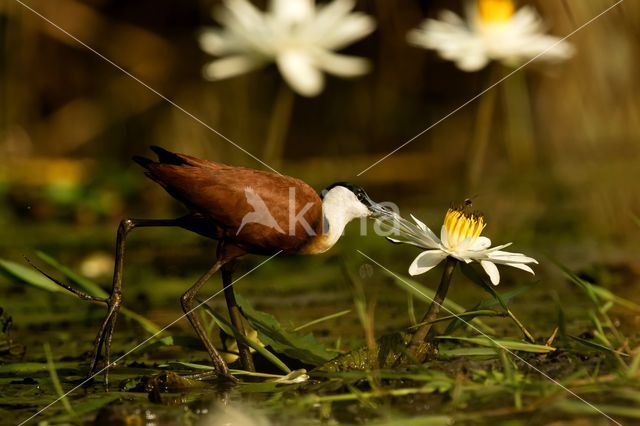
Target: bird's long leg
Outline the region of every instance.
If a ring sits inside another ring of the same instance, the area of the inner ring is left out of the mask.
[[[93,376],[96,370],[99,355],[103,346],[105,349],[105,384],[108,385],[108,369],[110,365],[110,358],[111,342],[119,309],[122,303],[122,291],[124,264],[125,246],[126,237],[134,228],[143,227],[164,227],[181,226],[181,218],[177,219],[125,219],[121,221],[117,232],[116,249],[116,256],[114,270],[112,293],[106,301],[108,308],[107,314],[104,319],[95,340],[93,352],[88,373],[89,378]]]
[[[242,335],[246,336],[246,334],[242,318],[243,318],[240,308],[237,303],[234,292],[232,276],[234,263],[232,262],[228,262],[222,268],[222,278],[223,286],[226,302],[228,308],[231,321],[234,326]],[[243,370],[255,372],[255,368],[250,348],[243,342],[236,338]]]
[[[184,311],[188,319],[204,345],[213,362],[219,376],[223,376],[229,378],[231,377],[226,363],[217,350],[211,341],[205,329],[195,311],[193,307],[193,300],[200,288],[223,266],[225,262],[219,260],[190,288],[185,292],[181,298],[181,303]]]

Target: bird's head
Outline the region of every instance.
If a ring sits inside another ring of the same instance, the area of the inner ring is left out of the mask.
[[[385,216],[390,214],[389,210],[372,200],[362,188],[356,185],[345,182],[339,182],[331,185],[326,188],[320,193],[323,201],[323,206],[334,208],[343,212],[347,220],[370,216],[375,217]]]

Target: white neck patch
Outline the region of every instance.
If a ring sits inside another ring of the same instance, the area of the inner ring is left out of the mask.
[[[359,201],[354,193],[346,187],[340,186],[336,186],[327,192],[324,196],[322,205],[325,224],[323,231],[326,239],[326,251],[335,244],[342,235],[345,227],[351,220],[358,218],[370,216],[370,211],[363,203]]]

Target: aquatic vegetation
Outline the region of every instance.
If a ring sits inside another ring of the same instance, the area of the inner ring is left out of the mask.
[[[494,286],[486,282],[487,298],[468,308],[449,298],[442,303],[457,315],[441,318],[437,323],[450,322],[444,333],[436,337],[438,354],[421,365],[395,366],[412,335],[413,328],[379,336],[375,354],[365,345],[342,354],[331,355],[331,351],[342,332],[334,329],[329,341],[293,331],[302,326],[284,325],[275,316],[259,311],[243,298],[240,303],[250,322],[255,328],[266,352],[258,352],[256,361],[266,372],[254,373],[233,369],[233,374],[241,380],[237,386],[221,385],[214,380],[196,381],[180,376],[211,371],[211,366],[188,360],[199,342],[172,332],[118,366],[112,371],[112,382],[120,384],[118,389],[105,393],[99,382],[87,388],[87,393],[75,392],[65,396],[73,412],[58,404],[52,406],[43,417],[50,425],[67,422],[106,421],[115,422],[127,418],[144,418],[180,424],[192,424],[219,410],[219,403],[226,405],[244,399],[247,413],[259,407],[254,418],[275,423],[334,419],[340,423],[355,423],[364,416],[373,424],[445,424],[525,417],[532,421],[542,423],[567,413],[577,413],[597,419],[602,415],[543,377],[539,371],[552,375],[574,394],[596,403],[596,407],[617,420],[640,418],[640,414],[629,404],[640,389],[640,356],[636,342],[623,334],[610,314],[612,307],[639,312],[638,306],[608,290],[592,284],[563,267],[567,277],[593,306],[593,314],[584,313],[593,330],[592,336],[575,332],[586,328],[566,324],[566,314],[559,316],[557,336],[552,346],[544,342],[529,343],[496,333],[496,322],[488,320],[501,311],[495,309],[517,301],[531,286],[518,287],[499,294],[488,292]],[[51,346],[46,362],[11,362],[0,366],[0,390],[3,394],[3,407],[13,407],[24,419],[45,401],[53,400],[74,386],[84,371],[83,360],[71,358]],[[385,277],[424,301],[434,297],[435,292],[405,276],[385,271]],[[345,318],[342,310],[311,321],[316,328],[328,321]],[[275,357],[289,372],[269,372],[269,357]],[[169,362],[153,361],[164,349],[171,349]],[[231,324],[220,320],[219,324],[232,336]],[[472,324],[490,337],[479,335],[467,324]],[[115,349],[122,352],[126,347],[120,341]],[[43,391],[35,394],[34,383]],[[306,371],[299,368],[300,364],[308,366]],[[595,395],[609,395],[605,400]]]

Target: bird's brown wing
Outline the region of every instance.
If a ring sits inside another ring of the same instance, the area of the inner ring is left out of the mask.
[[[320,197],[310,186],[298,179],[273,173],[240,167],[234,167],[212,162],[181,154],[168,153],[160,156],[160,162],[146,161],[143,165],[147,170],[147,175],[164,187],[167,192],[187,206],[193,214],[215,223],[223,234],[218,236],[254,251],[274,252],[280,250],[295,251],[311,239],[314,233],[321,233],[322,219],[322,209]],[[251,221],[243,221],[247,214],[256,213],[256,208],[249,202],[247,190],[258,197],[266,206],[275,223],[267,220]],[[135,159],[142,164],[141,159]]]

